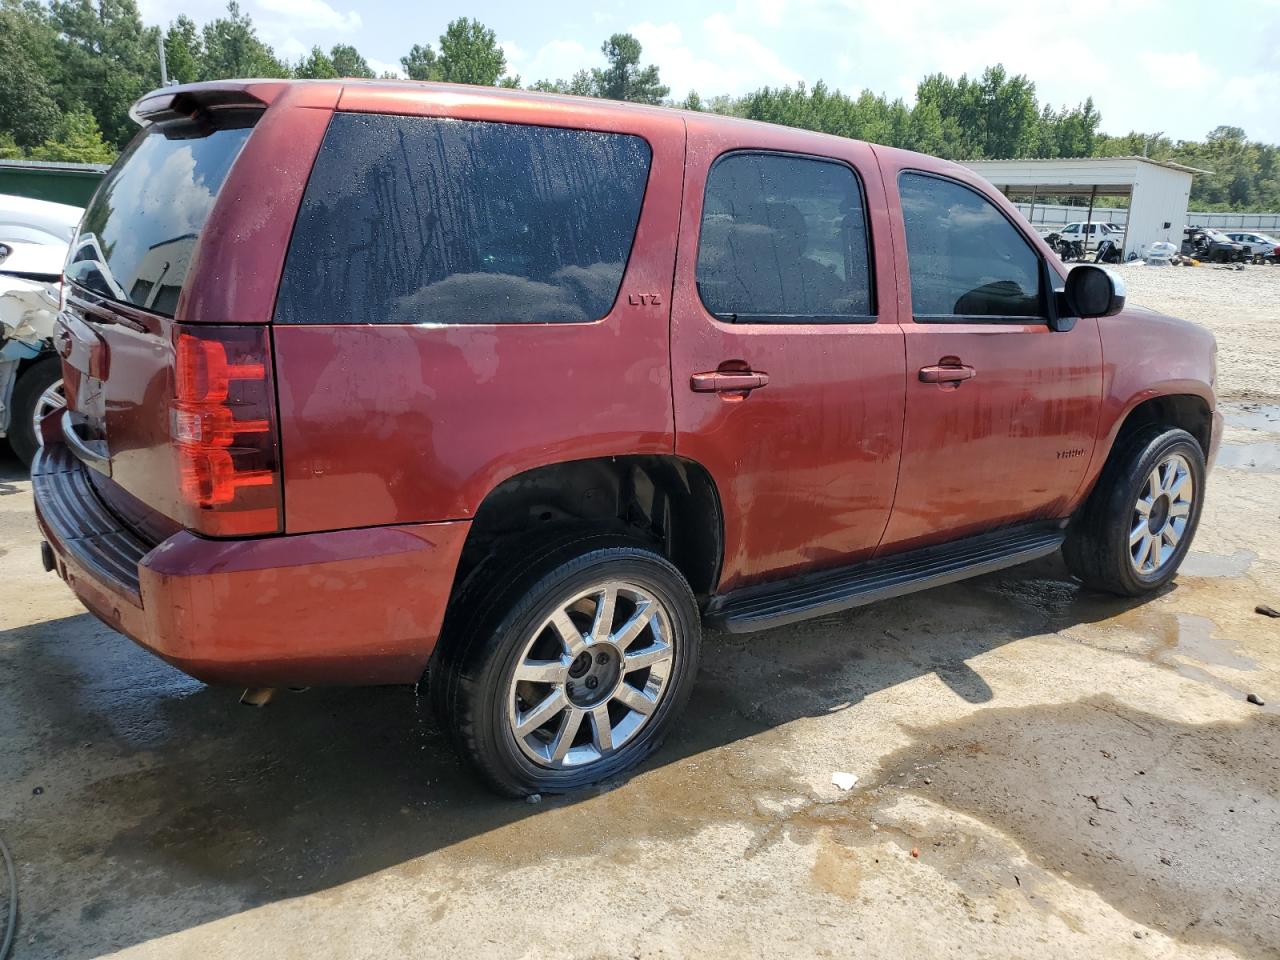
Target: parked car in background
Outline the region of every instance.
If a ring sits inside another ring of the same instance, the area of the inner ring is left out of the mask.
[[[1121,247],[1124,236],[1124,228],[1110,223],[1073,222],[1055,231],[1067,242],[1077,241],[1082,243],[1086,251],[1092,251],[1104,240],[1111,240],[1116,247]]]
[[[1069,569],[1089,587],[1135,597],[1168,584],[1193,541],[1221,423],[1214,395],[1214,338],[1204,327],[1126,305],[1121,280],[1097,265],[1063,266],[1005,197],[965,167],[915,153],[718,115],[519,91],[425,83],[268,81],[207,83],[156,90],[133,107],[143,126],[88,208],[68,261],[66,303],[55,338],[66,372],[68,410],[47,420],[32,476],[45,562],[99,618],[196,678],[255,689],[337,684],[427,683],[435,712],[459,749],[496,790],[513,795],[563,791],[622,774],[658,746],[695,686],[704,621],[735,633],[771,628],[1017,564],[1062,549]]]
[[[83,211],[75,207],[28,198],[0,195],[0,437],[6,438],[12,450],[27,464],[31,461],[39,441],[36,421],[62,405],[61,367],[50,340],[60,301],[61,275],[70,242]]]
[[[1204,261],[1223,263],[1231,263],[1244,260],[1247,256],[1245,245],[1233,240],[1225,234],[1213,228],[1189,227],[1184,230],[1184,238],[1181,245],[1182,254]]]
[[[67,246],[75,234],[83,209],[79,207],[26,197],[0,194],[0,241],[29,243]]]
[[[1248,255],[1255,258],[1260,257],[1275,263],[1280,256],[1280,240],[1266,234],[1254,232],[1227,232],[1227,236],[1230,240],[1244,245]]]

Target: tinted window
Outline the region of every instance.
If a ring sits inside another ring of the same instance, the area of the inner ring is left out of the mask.
[[[66,275],[77,283],[105,297],[172,316],[199,234],[213,207],[217,193],[248,136],[255,115],[220,120],[217,129],[183,120],[152,126],[139,133],[104,180],[87,209],[69,257]]]
[[[868,319],[872,314],[866,223],[861,190],[855,174],[844,164],[775,154],[732,154],[716,163],[709,174],[705,193],[697,267],[697,283],[705,307],[720,318],[754,322],[821,319],[840,321]]]
[[[905,223],[914,316],[922,320],[958,317],[1040,318],[1040,260],[1025,239],[992,203],[978,193],[955,182],[929,176],[906,173],[900,177],[900,193]]]
[[[476,324],[588,322],[605,316],[615,300],[636,229],[650,161],[648,143],[634,136],[510,124],[338,113],[330,125],[303,200],[287,260],[275,319],[285,323]]]

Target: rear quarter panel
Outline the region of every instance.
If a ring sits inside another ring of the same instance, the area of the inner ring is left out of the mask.
[[[675,113],[618,110],[560,100],[509,100],[452,88],[427,88],[418,92],[351,85],[344,92],[339,109],[560,126],[640,135],[652,148],[650,176],[631,254],[613,310],[599,322],[579,324],[440,325],[273,325],[285,483],[286,532],[291,533],[395,523],[470,518],[489,491],[510,476],[547,463],[611,455],[674,452],[669,361],[669,311],[684,160],[684,121]]]

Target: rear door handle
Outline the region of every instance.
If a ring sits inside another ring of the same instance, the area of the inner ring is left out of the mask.
[[[978,372],[972,367],[957,363],[945,363],[937,365],[922,367],[919,371],[919,381],[926,383],[956,383],[975,378]]]
[[[735,392],[746,392],[766,386],[770,381],[767,373],[752,371],[712,371],[692,374],[690,380],[691,390],[695,392],[714,392],[718,393]]]

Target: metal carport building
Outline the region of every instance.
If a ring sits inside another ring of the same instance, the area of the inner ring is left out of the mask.
[[[1126,257],[1131,253],[1142,256],[1153,242],[1166,241],[1179,245],[1186,220],[1193,174],[1210,172],[1168,161],[1157,161],[1135,156],[1117,157],[967,161],[965,165],[989,181],[1011,199],[1020,200],[1054,197],[1089,198],[1088,209],[1082,208],[1080,221],[1094,221],[1093,206],[1098,197],[1129,197],[1126,231],[1123,246]]]

